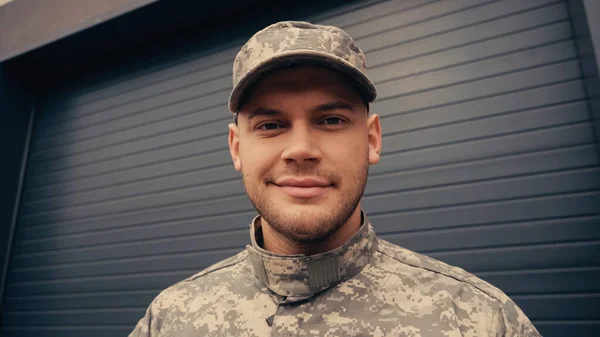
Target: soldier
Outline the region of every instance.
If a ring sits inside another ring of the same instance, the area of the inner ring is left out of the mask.
[[[397,246],[378,238],[359,204],[368,178],[368,166],[379,162],[382,139],[379,116],[369,113],[369,103],[376,98],[376,89],[366,74],[365,56],[352,39],[340,28],[300,22],[279,22],[259,31],[242,47],[233,64],[233,87],[228,106],[234,114],[234,123],[229,125],[229,146],[235,169],[241,172],[247,195],[259,213],[250,226],[250,245],[242,252],[166,289],[157,296],[130,336],[427,336],[531,337],[540,335],[526,316],[503,292],[463,270]]]

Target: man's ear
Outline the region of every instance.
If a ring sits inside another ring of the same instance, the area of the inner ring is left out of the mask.
[[[241,163],[239,155],[239,129],[237,125],[231,122],[228,126],[229,130],[229,134],[228,139],[230,153],[234,164],[234,166],[237,171],[241,171]]]
[[[368,127],[368,140],[369,144],[368,161],[370,165],[379,163],[382,144],[382,136],[379,115],[373,114],[368,117],[367,123]]]

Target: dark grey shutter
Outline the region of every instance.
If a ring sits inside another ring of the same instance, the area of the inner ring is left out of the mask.
[[[381,116],[384,134],[384,154],[380,164],[372,167],[363,204],[378,233],[385,239],[470,270],[501,288],[517,302],[545,336],[589,336],[600,327],[597,303],[600,290],[600,192],[599,161],[578,59],[565,2],[550,0],[486,0],[424,1],[398,0],[349,6],[317,17],[319,22],[341,26],[353,35],[366,53],[372,79],[376,82],[380,95],[371,110]],[[2,336],[88,336],[127,335],[158,291],[240,250],[247,241],[247,226],[254,213],[228,155],[226,125],[232,119],[226,108],[235,46],[215,52],[162,63],[144,72],[120,76],[73,92],[49,95],[41,102],[36,120],[2,316]]]

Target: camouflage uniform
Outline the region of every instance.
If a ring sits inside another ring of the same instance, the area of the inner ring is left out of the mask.
[[[251,244],[244,251],[170,287],[156,297],[129,337],[256,336],[391,336],[415,337],[454,336],[501,337],[534,337],[540,335],[522,311],[501,291],[463,270],[397,246],[377,238],[364,213],[362,226],[343,246],[331,251],[311,256],[298,255],[284,256],[274,254],[262,249],[262,233],[258,216],[251,225]],[[245,93],[264,74],[276,68],[302,63],[322,65],[342,72],[367,103],[376,98],[376,89],[366,74],[366,64],[364,54],[349,35],[337,27],[315,25],[304,22],[280,22],[259,31],[244,45],[234,61],[233,74],[233,88],[229,102],[229,111],[238,112]]]
[[[502,292],[484,281],[461,269],[397,246],[377,238],[367,218],[363,215],[363,224],[357,233],[340,248],[321,254],[310,256],[282,256],[270,253],[261,248],[260,222],[258,216],[251,226],[252,243],[242,252],[166,289],[154,301],[129,337],[259,336],[394,336],[431,337],[435,336],[530,337],[540,336],[523,312]]]

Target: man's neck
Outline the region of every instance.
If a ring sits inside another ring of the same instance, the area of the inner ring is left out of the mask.
[[[359,206],[345,223],[334,232],[326,238],[322,240],[308,241],[297,241],[286,237],[276,231],[262,218],[261,223],[264,249],[272,253],[282,255],[295,255],[302,254],[308,256],[326,252],[340,247],[352,237],[357,232],[361,225],[361,212]]]

